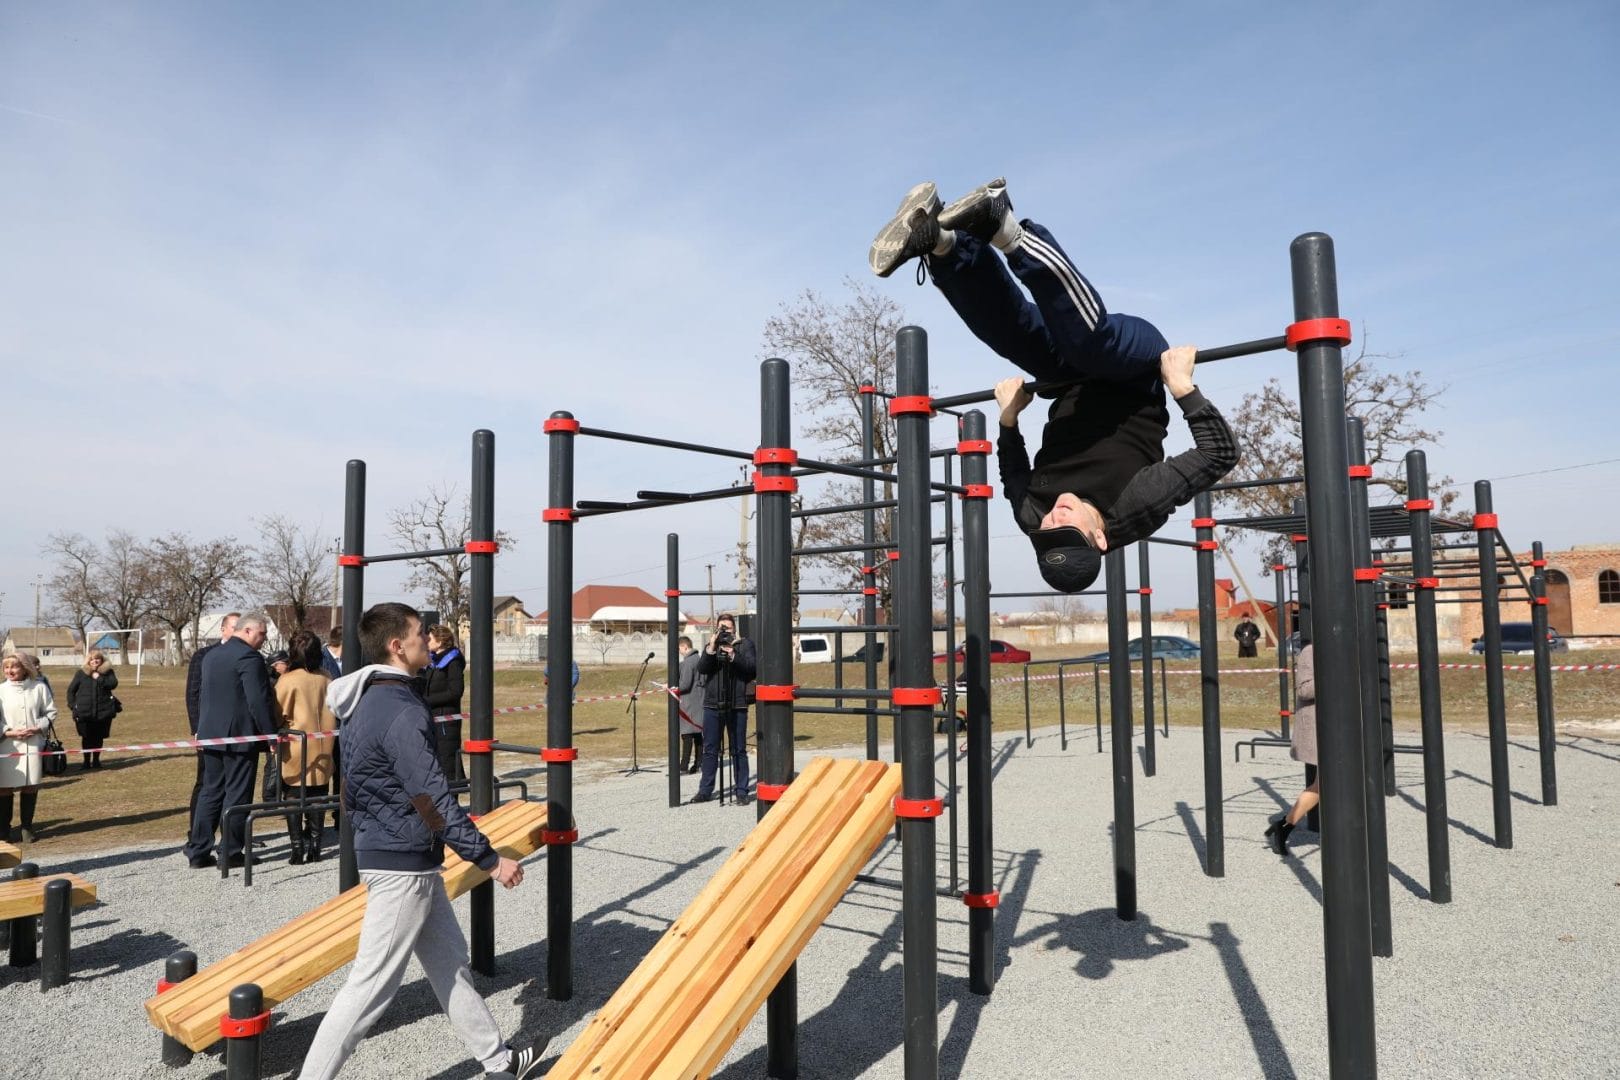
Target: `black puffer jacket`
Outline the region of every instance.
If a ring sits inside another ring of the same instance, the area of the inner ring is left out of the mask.
[[[429,711],[412,678],[385,665],[371,665],[331,683],[326,703],[343,722],[341,764],[344,803],[352,819],[357,867],[363,870],[422,871],[435,869],[442,863],[444,845],[485,871],[493,870],[500,857],[452,796],[437,759]]]
[[[747,707],[750,688],[756,677],[756,654],[753,642],[747,638],[737,637],[735,642],[734,657],[729,661],[724,660],[718,652],[701,651],[697,671],[706,678],[704,707],[710,709],[742,709]]]
[[[425,672],[425,699],[432,716],[436,717],[460,713],[465,686],[465,674],[466,662],[459,649],[453,649],[431,661]]]
[[[68,701],[70,713],[76,721],[86,721],[111,722],[117,714],[117,706],[112,694],[119,684],[116,673],[110,670],[103,673],[99,679],[85,673],[82,669],[74,674],[68,689]]]

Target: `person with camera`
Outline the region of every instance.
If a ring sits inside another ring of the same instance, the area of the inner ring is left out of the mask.
[[[719,760],[721,732],[725,732],[731,755],[736,799],[739,806],[748,804],[749,774],[746,752],[747,690],[756,677],[756,652],[753,642],[737,635],[735,615],[723,613],[716,617],[715,632],[699,656],[697,673],[705,677],[701,776],[698,791],[691,801],[697,804],[715,798],[715,781]]]

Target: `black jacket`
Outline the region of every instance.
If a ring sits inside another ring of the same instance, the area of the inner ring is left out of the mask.
[[[82,669],[75,673],[69,685],[67,694],[70,713],[76,721],[92,721],[109,722],[113,720],[117,712],[113,694],[118,684],[116,673],[108,669],[99,679],[85,673]]]
[[[430,663],[425,673],[424,698],[432,716],[436,717],[460,713],[464,691],[466,662],[459,649],[452,649],[448,655]]]
[[[189,662],[186,683],[186,705],[190,733],[195,737],[197,733],[200,711],[200,697],[202,674],[202,663],[207,654],[218,648],[221,643],[217,642],[195,650]]]
[[[705,677],[704,707],[710,709],[732,708],[741,709],[748,707],[748,689],[756,677],[756,654],[754,645],[748,638],[736,637],[734,658],[728,662],[721,659],[718,653],[712,653],[706,649],[700,652],[697,672]]]
[[[344,803],[353,825],[356,863],[361,870],[426,871],[441,866],[446,843],[463,858],[487,872],[495,867],[500,857],[453,797],[438,762],[428,707],[407,675],[373,667],[338,680],[328,698],[343,723],[341,764]],[[358,689],[358,704],[347,704]]]
[[[202,663],[197,734],[198,738],[216,738],[274,734],[276,727],[270,684],[264,659],[259,652],[240,639],[234,638],[210,650]],[[265,743],[243,743],[216,748],[238,753],[265,752]]]

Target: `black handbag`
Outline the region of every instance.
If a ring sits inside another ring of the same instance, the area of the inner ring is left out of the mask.
[[[66,773],[68,764],[64,746],[58,738],[53,724],[48,727],[42,752],[41,771],[44,776],[60,776]]]

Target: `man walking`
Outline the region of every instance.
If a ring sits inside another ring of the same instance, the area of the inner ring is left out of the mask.
[[[268,617],[254,612],[238,619],[234,636],[211,651],[202,664],[197,735],[200,739],[235,738],[275,735],[275,713],[266,665],[259,651],[267,636]],[[216,865],[213,851],[216,828],[222,832],[219,854],[229,867],[241,867],[248,856],[244,851],[245,817],[239,815],[221,830],[222,817],[227,808],[251,802],[258,756],[275,751],[275,742],[264,741],[202,747],[203,779],[185,853],[192,868],[201,869]]]
[[[240,616],[240,612],[229,612],[221,620],[219,641],[201,647],[193,653],[188,666],[186,685],[186,704],[190,735],[195,740],[199,728],[202,664],[205,657],[215,649],[233,636]],[[196,753],[196,774],[188,805],[188,835],[195,816],[196,806],[203,782],[204,759],[200,747]]]
[[[537,1074],[544,1043],[516,1050],[504,1041],[490,1011],[473,986],[467,964],[468,948],[439,874],[446,844],[509,890],[522,882],[523,869],[515,860],[499,855],[458,804],[439,764],[429,711],[415,678],[428,659],[428,643],[418,612],[404,604],[384,602],[366,611],[359,622],[362,655],[380,660],[334,682],[328,690],[327,705],[344,722],[342,772],[344,801],[352,822],[356,863],[368,892],[358,951],[347,980],[324,1017],[302,1066],[301,1080],[328,1080],[336,1074],[396,995],[411,955],[416,957],[458,1037],[488,1075],[519,1079]]]

